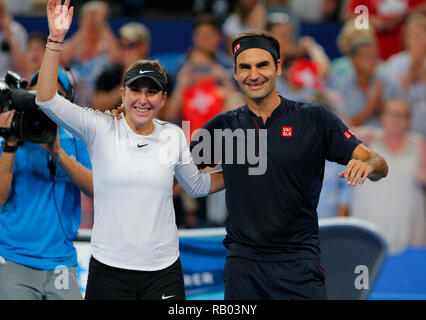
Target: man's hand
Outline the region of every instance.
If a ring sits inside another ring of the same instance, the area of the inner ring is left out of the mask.
[[[358,184],[363,184],[367,178],[370,173],[374,171],[374,167],[360,160],[353,159],[351,160],[350,160],[346,167],[346,171],[338,174],[339,178],[343,178],[348,179],[347,183],[354,186]]]
[[[366,146],[361,143],[354,150],[352,154],[352,160],[349,161],[344,172],[337,174],[341,178],[347,178],[349,184],[354,186],[358,184],[363,184],[368,177],[372,181],[377,181],[387,176],[388,172],[388,166],[385,160],[381,156],[367,148]]]
[[[118,108],[110,110],[105,110],[104,113],[113,117],[117,117],[117,120],[120,120],[122,116],[121,114],[125,112],[124,111],[123,108],[119,107]]]

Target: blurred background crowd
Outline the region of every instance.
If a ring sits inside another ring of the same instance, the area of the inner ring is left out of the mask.
[[[233,62],[230,47],[233,38],[241,32],[251,29],[267,30],[278,39],[281,47],[282,75],[276,83],[279,94],[288,99],[321,103],[340,116],[355,135],[387,160],[390,169],[388,177],[376,183],[367,182],[363,186],[351,187],[336,175],[345,167],[327,161],[322,193],[318,209],[319,218],[338,216],[354,216],[374,223],[383,231],[393,253],[409,246],[426,244],[426,143],[426,0],[185,0],[179,1],[119,0],[113,1],[71,1],[77,10],[77,15],[66,41],[61,58],[61,66],[70,66],[76,80],[76,104],[102,110],[114,109],[121,103],[120,88],[124,70],[134,61],[143,58],[158,58],[169,73],[168,101],[158,118],[181,125],[183,120],[190,121],[191,134],[216,114],[243,106],[245,102],[233,78]],[[0,78],[11,69],[28,79],[39,69],[45,46],[47,26],[34,27],[45,13],[46,0],[0,0]],[[227,217],[224,192],[200,199],[193,199],[177,186],[174,192],[177,225],[181,228],[215,227],[224,225]],[[181,21],[191,22],[186,38],[176,39],[158,34],[156,25],[163,23],[175,28],[188,28]],[[83,197],[82,227],[90,228],[93,221],[93,207],[90,199]],[[184,50],[172,50],[153,55],[157,43],[186,43]],[[331,26],[339,32],[319,39],[305,30]],[[335,44],[339,52],[330,52],[324,42]]]

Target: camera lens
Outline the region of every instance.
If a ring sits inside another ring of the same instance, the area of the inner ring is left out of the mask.
[[[21,128],[21,135],[23,140],[36,143],[49,143],[53,142],[56,136],[56,124],[51,121],[42,111],[38,110],[37,111],[25,112],[22,119]]]

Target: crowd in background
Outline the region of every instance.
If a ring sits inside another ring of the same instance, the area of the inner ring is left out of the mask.
[[[282,75],[277,82],[278,93],[287,99],[320,103],[337,113],[357,137],[385,158],[390,167],[388,177],[377,183],[367,182],[364,186],[352,187],[337,176],[345,168],[334,163],[326,162],[323,187],[318,208],[318,218],[337,216],[353,216],[372,222],[384,231],[392,252],[396,252],[408,245],[426,245],[426,239],[426,149],[425,145],[426,121],[426,1],[420,0],[288,0],[234,0],[195,0],[187,7],[194,12],[191,47],[179,57],[177,67],[169,71],[168,102],[158,117],[178,124],[190,120],[191,134],[216,114],[243,106],[245,102],[233,78],[233,62],[230,47],[233,38],[241,32],[251,29],[267,30],[278,39],[281,49]],[[108,20],[108,11],[116,7],[115,2],[85,1],[78,11],[78,30],[66,41],[61,58],[61,66],[71,66],[76,82],[76,103],[104,111],[116,108],[121,102],[120,88],[124,71],[134,60],[150,58],[151,37],[155,37],[155,30],[149,30],[136,15],[133,22],[124,24],[116,35],[111,29]],[[27,30],[13,19],[4,0],[0,0],[0,78],[10,69],[28,79],[39,69],[45,47],[46,35]],[[200,199],[192,199],[178,186],[174,189],[177,225],[183,228],[223,226],[227,216],[224,192]],[[299,36],[301,22],[323,23],[328,21],[341,21],[342,28],[336,41],[342,56],[331,60],[319,42],[311,37]],[[126,13],[143,12],[145,6],[153,6],[151,1],[120,1]],[[356,8],[360,5],[367,6],[369,13],[369,29],[358,28]],[[87,216],[91,210],[91,204],[86,198],[83,210]]]

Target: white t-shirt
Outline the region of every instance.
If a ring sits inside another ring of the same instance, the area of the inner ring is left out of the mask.
[[[165,269],[179,258],[178,236],[172,197],[174,175],[189,194],[195,197],[206,196],[210,188],[210,174],[200,173],[193,162],[185,136],[181,128],[175,125],[155,119],[155,128],[152,134],[146,136],[137,134],[129,127],[125,118],[118,120],[99,111],[77,106],[57,94],[52,100],[38,104],[47,115],[58,124],[81,139],[87,146],[92,164],[94,191],[94,224],[91,237],[92,255],[102,263],[124,269],[150,271]]]

